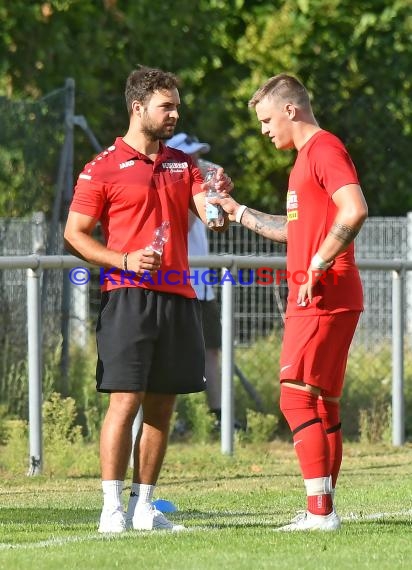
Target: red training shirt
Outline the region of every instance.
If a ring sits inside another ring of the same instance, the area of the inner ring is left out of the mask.
[[[334,264],[323,278],[325,284],[319,281],[315,286],[313,302],[304,307],[299,307],[296,303],[301,282],[307,278],[306,272],[313,256],[318,250],[329,231],[337,213],[337,208],[332,199],[334,192],[346,185],[359,183],[354,165],[342,142],[336,136],[326,131],[322,130],[315,133],[299,151],[289,178],[289,187],[287,195],[288,240],[287,249],[287,263],[289,292],[286,316],[304,316],[329,314],[344,311],[363,311],[363,292],[358,270],[355,264],[353,241],[345,251],[336,257]]]
[[[135,150],[118,137],[112,145],[87,164],[78,178],[70,210],[100,220],[106,245],[110,249],[121,252],[129,252],[145,248],[152,242],[154,230],[165,220],[170,221],[170,237],[164,247],[161,268],[156,276],[133,277],[120,270],[112,271],[101,286],[104,291],[124,287],[140,287],[177,294],[190,298],[195,298],[195,292],[185,275],[189,275],[187,238],[188,232],[188,212],[191,196],[202,192],[202,175],[189,156],[178,150],[160,144],[159,152],[154,162],[146,156]],[[105,270],[101,269],[101,277]]]

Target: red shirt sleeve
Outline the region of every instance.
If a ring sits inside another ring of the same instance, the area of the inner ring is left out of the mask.
[[[349,184],[359,184],[359,182],[355,167],[344,145],[337,137],[331,135],[327,137],[323,137],[316,142],[310,150],[310,157],[314,170],[315,175],[319,181],[320,184],[330,196],[340,188]]]
[[[87,215],[97,219],[100,219],[106,201],[105,194],[105,188],[104,183],[98,181],[92,178],[92,176],[84,174],[84,170],[80,175],[74,190],[74,194],[70,209],[72,211]]]

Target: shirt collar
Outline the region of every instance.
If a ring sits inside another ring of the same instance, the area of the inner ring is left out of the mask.
[[[150,160],[146,155],[138,151],[126,143],[124,141],[122,137],[117,137],[115,141],[115,146],[121,149],[121,151],[131,159]],[[166,157],[172,154],[172,149],[166,146],[163,142],[159,141],[159,152],[157,156],[156,161],[157,163],[162,157]]]

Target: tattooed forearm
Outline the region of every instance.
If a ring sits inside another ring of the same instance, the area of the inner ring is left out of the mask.
[[[286,216],[274,215],[263,213],[253,209],[247,208],[242,217],[242,225],[262,236],[277,242],[286,243],[287,241],[287,220]]]
[[[348,226],[344,224],[337,223],[335,222],[330,230],[330,235],[331,235],[341,242],[346,246],[350,244],[355,238],[358,233],[360,228],[355,228]]]

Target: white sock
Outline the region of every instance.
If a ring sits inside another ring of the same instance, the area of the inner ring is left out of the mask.
[[[310,496],[326,494],[331,494],[332,491],[331,476],[326,477],[322,477],[303,480],[306,488],[307,495]]]
[[[138,499],[139,495],[139,489],[140,485],[137,483],[132,482],[131,489],[128,505],[126,517],[128,519],[132,519]]]
[[[102,482],[102,486],[104,503],[103,507],[112,510],[122,508],[122,499],[121,497],[124,484],[124,481],[116,480],[106,480]]]
[[[150,504],[152,500],[153,494],[155,487],[155,485],[140,484],[139,487],[139,494],[137,502],[137,506],[138,508],[146,504]]]

